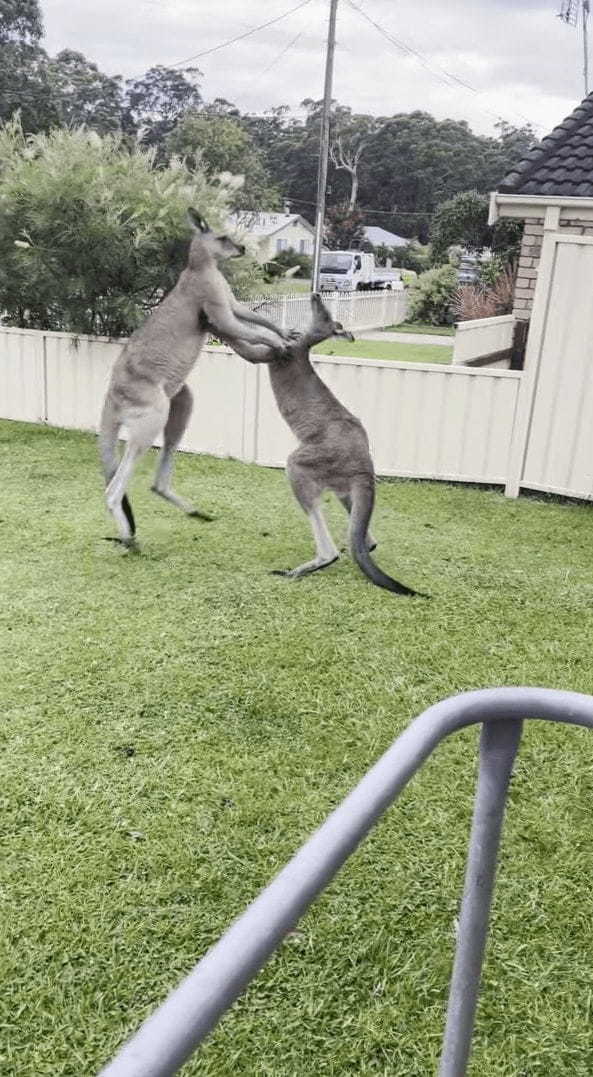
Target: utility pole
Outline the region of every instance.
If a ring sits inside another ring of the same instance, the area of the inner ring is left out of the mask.
[[[328,166],[330,115],[331,108],[336,25],[338,0],[330,0],[330,9],[326,59],[324,93],[321,128],[317,189],[316,217],[312,277],[312,291],[317,291],[319,287],[319,271],[323,238],[325,211],[325,201]]]

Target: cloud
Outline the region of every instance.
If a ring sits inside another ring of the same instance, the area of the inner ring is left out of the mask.
[[[582,95],[580,33],[555,18],[558,0],[432,0],[398,0],[354,0],[357,5],[389,35],[422,54],[420,59],[391,43],[345,0],[339,6],[334,96],[355,110],[384,115],[416,109],[467,120],[475,130],[490,132],[498,116],[516,123],[532,120],[544,134],[570,112]],[[109,73],[134,78],[155,64],[173,65],[294,7],[297,0],[268,0],[265,5],[233,0],[215,4],[210,0],[115,0],[104,0],[94,5],[73,5],[70,0],[42,0],[46,29],[46,46],[52,54],[65,47],[78,49]],[[244,110],[260,111],[284,103],[296,108],[303,98],[322,96],[324,50],[328,6],[326,0],[311,0],[304,8],[256,35],[193,62],[202,69],[205,98],[226,97]],[[446,72],[471,85],[476,93],[451,80]]]

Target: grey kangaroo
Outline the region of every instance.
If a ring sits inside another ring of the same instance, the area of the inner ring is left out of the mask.
[[[330,534],[319,503],[323,491],[328,488],[336,494],[350,516],[349,541],[352,556],[364,574],[376,585],[401,595],[426,597],[393,579],[382,571],[369,554],[376,545],[369,532],[375,494],[375,477],[367,434],[360,421],[341,404],[314,370],[308,354],[312,346],[332,336],[354,338],[333,320],[317,294],[311,296],[313,314],[311,326],[302,336],[293,338],[290,348],[291,358],[289,362],[279,352],[269,365],[271,383],[280,412],[299,442],[299,446],[288,458],[286,471],[296,499],[309,518],[316,546],[316,558],[290,570],[280,570],[274,573],[295,579],[327,567],[337,560],[339,553]],[[228,336],[227,342],[246,359],[250,359],[250,345]]]
[[[135,520],[126,491],[136,463],[164,429],[164,441],[152,490],[191,516],[211,519],[173,491],[171,484],[174,455],[191,415],[193,400],[186,380],[197,360],[207,336],[204,327],[204,317],[249,352],[249,362],[262,362],[286,348],[287,340],[269,320],[238,303],[218,267],[218,260],[242,256],[245,249],[225,235],[216,235],[194,209],[188,213],[194,233],[189,252],[187,268],[182,272],[176,285],[141,327],[133,333],[114,365],[101,417],[99,446],[106,487],[106,502],[118,525],[119,537],[113,540],[129,548],[135,545]],[[122,459],[118,460],[117,441],[121,426],[127,428],[128,440]]]

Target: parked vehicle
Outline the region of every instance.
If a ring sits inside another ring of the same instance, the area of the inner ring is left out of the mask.
[[[401,277],[401,270],[383,269],[375,264],[374,254],[353,250],[351,251],[334,251],[322,253],[321,257],[319,282],[321,291],[403,290],[404,286]]]
[[[469,255],[463,255],[458,266],[457,278],[459,284],[473,284],[478,282],[480,278],[478,258]]]

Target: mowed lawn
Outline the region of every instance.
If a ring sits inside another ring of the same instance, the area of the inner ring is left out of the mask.
[[[178,488],[217,516],[211,524],[185,518],[147,491],[154,455],[142,462],[131,491],[144,552],[130,557],[102,538],[113,530],[105,515],[93,436],[0,423],[2,704],[0,909],[2,968],[0,1073],[17,1077],[90,1077],[282,865],[418,711],[453,692],[495,684],[529,683],[593,692],[593,515],[590,507],[528,499],[508,502],[501,493],[432,483],[382,482],[374,524],[379,564],[404,581],[432,594],[432,602],[399,598],[371,586],[347,559],[297,584],[267,573],[309,558],[312,541],[281,472],[186,454],[178,462]],[[477,729],[469,729],[442,746],[184,1072],[212,1077],[350,1075],[429,1077],[436,1068],[475,777]],[[593,1071],[591,1004],[593,993],[593,740],[585,731],[533,722],[526,731],[514,776],[472,1065],[471,1077],[589,1077]],[[345,527],[341,508],[331,503],[328,514],[335,534]]]
[[[334,355],[381,360],[387,360],[404,362],[435,363],[450,364],[452,360],[453,348],[445,345],[416,344],[412,335],[409,343],[390,341],[357,339],[353,342],[336,339],[330,339],[317,346],[312,350],[317,354]]]

